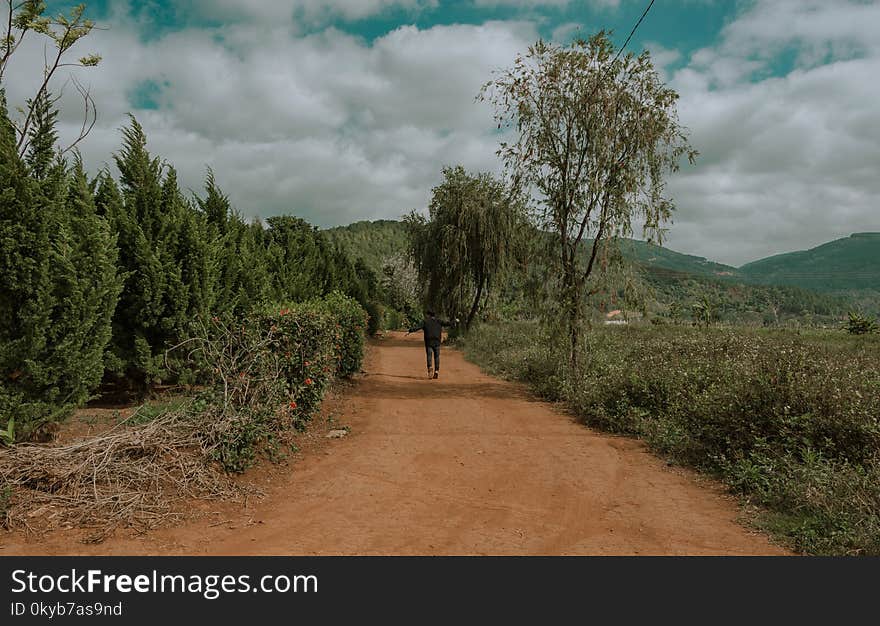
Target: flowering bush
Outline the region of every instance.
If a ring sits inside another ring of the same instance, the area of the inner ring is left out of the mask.
[[[317,410],[333,377],[359,371],[363,354],[365,312],[353,301],[337,294],[327,298],[278,307],[243,320],[213,317],[209,323],[198,325],[193,338],[180,347],[187,348],[190,360],[201,365],[209,378],[208,390],[201,395],[203,411],[216,416],[214,427],[204,434],[206,450],[229,471],[241,472],[252,464],[261,445],[273,445],[279,433],[292,429],[303,431]]]

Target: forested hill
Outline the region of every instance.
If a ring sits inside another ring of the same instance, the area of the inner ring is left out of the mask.
[[[672,279],[696,276],[764,285],[787,285],[825,292],[863,290],[880,291],[880,233],[858,233],[846,238],[833,241],[810,250],[777,255],[756,261],[737,268],[638,240],[626,240],[621,244],[624,255],[647,269],[652,276]],[[338,242],[354,258],[362,258],[372,270],[380,272],[383,260],[406,251],[406,234],[403,222],[391,220],[363,221],[325,231],[332,241]]]
[[[714,262],[701,257],[680,253],[665,247],[638,240],[625,240],[620,244],[624,256],[649,269],[651,273],[673,277],[687,275],[705,276],[720,278],[740,278],[738,270],[734,267]]]
[[[391,220],[380,220],[376,221],[360,221],[347,226],[336,227],[323,231],[331,241],[340,245],[354,259],[361,258],[371,270],[381,274],[383,262],[390,257],[405,253],[407,246],[406,232],[403,222]]]
[[[879,235],[856,235],[815,249],[824,253],[823,272],[804,270],[798,275],[791,269],[787,275],[778,268],[794,267],[797,261],[808,267],[815,251],[773,257],[737,268],[637,240],[626,240],[621,243],[623,255],[645,270],[644,276],[654,288],[658,306],[662,308],[674,305],[687,308],[704,296],[715,302],[722,319],[758,322],[765,318],[777,322],[781,317],[810,315],[837,318],[849,310],[863,310],[873,314],[880,309],[880,280],[870,280],[871,272],[878,272],[869,259],[880,259]],[[407,253],[406,228],[401,221],[382,220],[373,222],[364,221],[323,231],[353,259],[361,258],[380,277],[385,259]]]
[[[324,231],[332,241],[336,242],[354,258],[362,258],[370,268],[380,272],[384,259],[395,255],[405,253],[407,244],[405,227],[402,221],[388,220],[360,221],[347,226],[336,227]],[[656,270],[658,274],[663,274],[673,276],[679,274],[720,277],[738,276],[738,270],[733,267],[709,261],[704,258],[680,253],[673,250],[637,240],[625,240],[622,245],[624,255],[643,265]]]
[[[821,291],[880,290],[880,232],[859,233],[818,246],[809,250],[777,255],[744,265],[739,269],[746,281],[765,284],[791,285]]]

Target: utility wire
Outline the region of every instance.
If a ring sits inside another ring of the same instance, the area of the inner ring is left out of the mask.
[[[631,40],[635,33],[646,17],[655,3],[655,0],[650,0],[650,1],[643,13],[633,28],[625,41],[610,64],[605,68],[604,68],[600,77],[592,91],[588,100],[592,100],[599,88],[603,83],[608,72],[612,68]]]
[[[635,33],[650,11],[654,4],[655,0],[651,0],[647,7],[638,21],[635,25],[624,43],[620,49],[612,62],[612,66],[615,61],[616,61],[627,46],[631,40]]]

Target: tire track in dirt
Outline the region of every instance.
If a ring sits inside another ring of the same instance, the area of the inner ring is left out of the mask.
[[[312,554],[509,555],[639,554],[666,555],[786,554],[763,537],[737,525],[738,505],[713,484],[679,468],[670,468],[636,441],[599,434],[575,423],[548,404],[534,400],[519,386],[488,377],[456,351],[445,349],[440,380],[425,380],[422,340],[397,333],[372,343],[365,366],[367,371],[344,396],[342,423],[352,428],[348,438],[328,442],[282,471],[273,472],[266,499],[228,513],[222,525],[203,519],[131,538],[117,537],[95,546],[78,543],[70,531],[37,539],[8,534],[0,554],[217,554],[308,555]]]

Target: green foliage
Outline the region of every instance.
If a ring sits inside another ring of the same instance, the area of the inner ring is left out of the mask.
[[[79,160],[70,168],[54,154],[54,111],[43,110],[36,128],[40,138],[31,145],[28,167],[16,154],[13,134],[1,109],[0,116],[5,131],[0,131],[0,238],[2,244],[0,292],[0,416],[15,424],[15,436],[25,440],[47,423],[57,421],[87,399],[103,376],[103,352],[110,339],[110,321],[121,286],[117,276],[115,239],[106,220],[96,210],[91,191]]]
[[[379,330],[385,328],[385,311],[383,306],[371,300],[365,307],[366,312],[368,316],[367,327],[367,331],[368,335],[372,336],[376,335]]]
[[[403,253],[407,248],[408,242],[405,224],[401,221],[387,220],[378,220],[373,222],[367,221],[356,222],[347,226],[341,226],[324,231],[331,241],[345,249],[351,258],[362,260],[371,271],[377,275],[381,274],[387,259]]]
[[[384,312],[384,328],[387,330],[402,330],[409,327],[410,325],[408,318],[403,314],[401,312],[394,309],[386,309]]]
[[[366,299],[351,293],[363,306],[375,306],[385,310],[394,322],[390,327],[387,322],[376,322],[376,328],[401,328],[407,324],[400,321],[400,317],[416,317],[421,315],[421,287],[417,270],[410,257],[406,225],[402,222],[390,220],[379,220],[371,222],[364,221],[341,227],[329,229],[323,232],[349,259],[355,259],[355,274]]]
[[[24,159],[17,152],[16,133],[4,109],[0,107],[0,271],[0,424],[6,437],[28,438],[88,400],[103,379],[142,393],[159,382],[195,383],[201,369],[169,350],[187,337],[192,321],[213,316],[244,317],[265,307],[267,302],[307,300],[339,291],[347,295],[329,298],[341,318],[354,325],[360,307],[346,299],[350,296],[365,303],[376,297],[378,279],[362,264],[353,263],[341,249],[304,221],[290,217],[271,218],[266,229],[258,222],[247,224],[234,212],[209,171],[204,199],[189,200],[181,194],[175,170],[148,152],[145,132],[135,118],[123,132],[123,147],[115,156],[119,183],[105,171],[90,185],[78,158],[71,167],[55,148],[55,102],[45,92],[33,109],[29,147]],[[362,352],[340,352],[339,373],[347,376],[359,369]],[[348,336],[345,345],[356,349]]]
[[[540,227],[552,235],[546,257],[548,306],[544,313],[545,322],[565,332],[568,339],[568,360],[576,368],[587,297],[600,289],[608,255],[616,249],[615,239],[630,236],[634,222],[642,222],[647,236],[659,241],[663,234],[662,225],[669,220],[674,206],[664,195],[665,174],[676,171],[683,159],[693,160],[697,154],[688,145],[685,129],[678,124],[676,108],[677,93],[664,84],[646,52],[638,57],[616,53],[609,35],[604,30],[586,40],[578,39],[566,48],[540,41],[483,87],[480,97],[494,104],[497,127],[514,129],[514,141],[501,143],[499,153],[512,180],[525,189],[535,189],[540,207]]]
[[[693,330],[668,326],[601,330],[593,332],[581,348],[589,357],[577,374],[566,366],[563,347],[540,336],[536,325],[526,323],[503,327],[483,326],[465,339],[467,354],[492,371],[532,384],[544,396],[566,402],[587,424],[613,432],[640,436],[653,448],[674,460],[715,475],[765,510],[757,523],[775,532],[796,549],[817,554],[880,554],[880,423],[880,345],[875,337],[851,338],[833,333],[795,333],[780,331]]]
[[[846,326],[847,331],[852,335],[862,335],[874,333],[880,331],[878,324],[876,319],[864,316],[853,312],[848,313],[848,320]]]
[[[708,328],[717,318],[716,308],[708,296],[704,295],[693,305],[693,313],[695,321],[700,325]]]
[[[190,295],[193,280],[197,281],[197,272],[186,272],[183,258],[188,252],[180,234],[193,226],[188,224],[187,206],[182,202],[173,169],[163,178],[163,166],[158,158],[153,158],[146,149],[146,134],[133,117],[130,126],[123,130],[124,147],[114,158],[121,174],[119,191],[110,176],[104,176],[98,191],[99,203],[108,203],[101,208],[113,221],[118,234],[120,265],[126,276],[122,293],[115,313],[112,349],[115,374],[143,388],[167,377],[163,354],[182,334],[191,312],[198,309],[198,292]]]
[[[227,471],[240,473],[252,465],[261,450],[273,453],[278,437],[288,429],[304,430],[318,409],[330,383],[337,375],[347,376],[359,370],[363,353],[365,312],[353,299],[334,293],[328,297],[272,309],[243,319],[213,317],[209,324],[196,324],[193,341],[187,342],[186,348],[195,365],[209,365],[209,389],[198,397],[191,410],[217,417],[213,422],[224,425],[204,434],[204,446]]]
[[[363,338],[367,325],[367,312],[353,299],[338,292],[334,292],[324,298],[323,302],[335,321],[333,336],[337,343],[333,347],[338,357],[337,374],[343,377],[349,377],[361,371],[364,353],[364,343]]]
[[[510,266],[522,255],[522,237],[525,227],[525,211],[523,205],[505,185],[488,174],[469,175],[459,166],[443,169],[444,181],[434,189],[427,219],[413,211],[406,219],[411,251],[422,283],[427,288],[424,297],[426,306],[451,315],[462,315],[468,328],[493,285],[501,280]]]
[[[15,443],[15,418],[9,418],[5,429],[0,429],[0,444],[7,446],[10,446]]]

